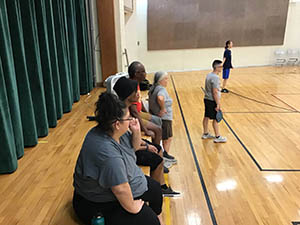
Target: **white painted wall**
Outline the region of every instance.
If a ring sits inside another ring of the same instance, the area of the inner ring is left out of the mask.
[[[116,42],[117,60],[117,64],[118,72],[124,71],[125,69],[125,65],[126,65],[124,53],[125,43],[125,26],[124,7],[124,0],[114,0],[114,6],[115,28]]]
[[[127,48],[128,53],[129,63],[136,60],[139,60],[139,55],[138,36],[138,25],[136,4],[136,0],[133,0],[133,13],[126,13],[125,16],[125,48]]]
[[[94,64],[94,68],[96,79],[96,83],[98,83],[102,81],[101,62],[100,50],[99,37],[98,21],[97,10],[97,5],[96,0],[93,0],[90,2],[91,6],[91,27],[93,38],[92,49],[91,49],[93,56]]]
[[[137,60],[141,61],[145,65],[148,72],[151,72],[159,70],[174,71],[189,70],[197,70],[210,69],[211,63],[215,58],[222,58],[224,48],[193,49],[179,50],[147,51],[147,0],[137,0],[135,9],[133,14],[125,16],[125,35],[121,38],[125,38],[124,45],[128,52],[130,61]],[[237,67],[260,66],[273,64],[275,49],[282,48],[300,48],[300,3],[294,0],[290,4],[288,14],[284,45],[282,46],[266,46],[244,47],[237,47],[232,49],[233,57],[233,65]],[[140,45],[137,44],[139,41]]]

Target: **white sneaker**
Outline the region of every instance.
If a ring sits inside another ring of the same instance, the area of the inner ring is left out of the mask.
[[[173,163],[168,161],[164,161],[164,166],[169,169],[170,168],[173,166]]]
[[[227,142],[227,138],[225,137],[219,136],[219,137],[214,139],[214,143],[223,143]]]
[[[205,134],[203,134],[202,137],[202,139],[212,139],[216,137],[214,136],[209,133]]]

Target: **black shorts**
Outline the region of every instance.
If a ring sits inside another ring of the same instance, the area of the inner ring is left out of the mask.
[[[137,159],[136,164],[142,166],[150,166],[150,171],[154,171],[159,165],[163,160],[162,157],[155,153],[145,150],[139,150],[135,152]],[[143,140],[149,145],[154,145],[157,149],[159,153],[161,150],[161,146],[154,144],[144,139]]]
[[[162,140],[166,140],[173,136],[172,127],[172,121],[170,120],[162,120]]]
[[[217,111],[214,109],[218,106],[217,105],[215,101],[207,100],[209,99],[204,99],[205,109],[205,117],[207,117],[213,120],[217,119],[216,118]]]

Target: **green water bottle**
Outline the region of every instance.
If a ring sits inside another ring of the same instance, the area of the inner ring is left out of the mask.
[[[91,225],[105,225],[104,221],[104,217],[100,216],[96,216],[98,217],[94,217],[92,220]]]

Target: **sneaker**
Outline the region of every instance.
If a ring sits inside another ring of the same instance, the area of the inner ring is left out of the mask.
[[[180,194],[180,193],[173,190],[172,189],[170,186],[166,189],[161,188],[163,189],[162,190],[163,197],[170,197],[179,196]]]
[[[209,133],[205,134],[203,134],[202,137],[202,139],[212,139],[216,137],[214,136]]]
[[[172,164],[177,164],[177,160],[175,159],[171,160],[173,159],[170,159],[163,157],[164,161],[167,162],[171,163]]]
[[[173,165],[173,163],[169,161],[164,161],[164,167],[168,169],[172,167]]]
[[[163,157],[165,161],[168,161],[173,163],[174,164],[178,163],[177,162],[177,161],[174,156],[169,155],[165,150],[163,153]]]
[[[164,172],[165,174],[169,173],[169,169],[168,168],[164,166]]]
[[[229,93],[229,90],[225,88],[220,91],[223,93]]]
[[[168,154],[167,151],[164,151],[163,153],[163,157],[167,158],[172,160],[176,158],[175,157]]]
[[[223,143],[227,142],[227,138],[225,137],[219,136],[219,137],[214,139],[214,143]]]

